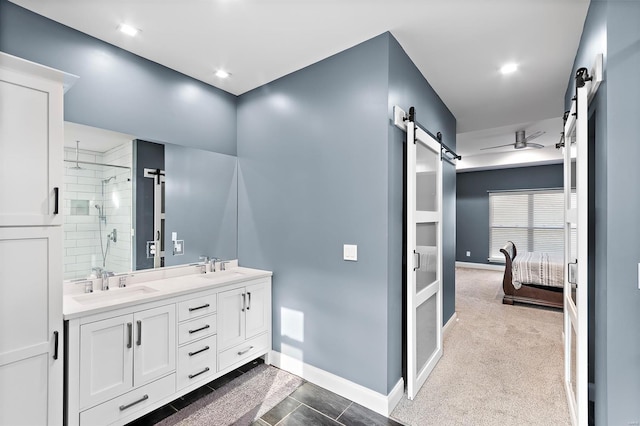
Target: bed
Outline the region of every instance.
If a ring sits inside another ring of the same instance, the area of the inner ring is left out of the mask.
[[[505,268],[503,282],[503,288],[504,292],[503,303],[512,305],[516,302],[563,309],[564,263],[562,254],[535,252],[530,252],[518,254],[515,244],[510,241],[499,251],[505,255]]]

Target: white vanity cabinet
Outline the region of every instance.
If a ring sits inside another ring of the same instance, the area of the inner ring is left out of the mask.
[[[143,294],[134,302],[116,303],[106,306],[99,301],[111,298],[118,300],[117,289],[89,294],[75,293],[65,296],[66,334],[68,338],[67,357],[67,426],[123,425],[189,392],[259,356],[268,355],[271,349],[271,272],[237,267],[248,275],[244,280],[228,283],[223,280],[213,280],[209,283],[205,276],[192,275],[173,281],[176,287],[171,287],[161,280],[157,281],[157,291],[152,283],[144,282],[145,287],[152,288],[148,297]],[[221,342],[222,324],[226,326],[225,336],[240,334],[241,338],[228,339],[223,347]],[[70,300],[80,300],[84,305],[72,307]],[[96,302],[88,302],[94,295]]]
[[[267,279],[258,281],[247,285],[223,291],[218,294],[218,347],[220,351],[219,358],[219,370],[225,370],[239,365],[244,361],[252,358],[255,353],[263,351],[264,347],[271,345],[271,337],[268,332],[271,328],[271,281]]]
[[[80,410],[84,410],[170,373],[175,370],[175,305],[172,304],[80,325]]]
[[[59,71],[0,52],[0,425],[58,425],[63,423],[63,370],[62,259],[62,208],[59,190],[62,181],[63,153],[63,104],[64,82],[72,77]]]

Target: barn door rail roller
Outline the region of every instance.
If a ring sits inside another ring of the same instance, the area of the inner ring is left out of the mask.
[[[406,127],[408,122],[414,123],[414,126],[419,126],[415,118],[415,107],[410,107],[408,114],[397,105],[394,108],[394,125],[399,128],[406,131]],[[442,133],[438,131],[435,136],[427,130],[423,130],[438,141],[441,147],[440,160],[447,160],[453,164],[454,160],[459,160],[463,158],[460,155],[456,154],[455,151],[442,142]]]

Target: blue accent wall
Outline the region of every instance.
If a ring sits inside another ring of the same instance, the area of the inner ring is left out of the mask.
[[[640,180],[640,170],[637,165],[640,154],[638,139],[640,132],[640,82],[637,77],[640,65],[640,1],[591,1],[591,3],[566,93],[567,107],[574,92],[573,74],[578,67],[591,67],[596,53],[603,53],[605,58],[604,80],[589,109],[596,112],[595,159],[595,219],[595,240],[592,253],[595,257],[595,424],[634,424],[640,422],[640,362],[640,341],[639,337],[640,311],[640,292],[638,288],[638,262],[640,258],[640,228],[637,223],[640,209],[640,194],[635,188]]]
[[[152,142],[167,142],[232,155],[236,155],[236,96],[228,93],[170,69],[31,12],[5,0],[0,0],[0,51],[52,67],[81,77],[65,96],[65,120],[133,135]]]
[[[563,188],[563,164],[550,165],[457,173],[457,221],[456,261],[488,264],[489,250],[489,206],[488,191],[497,190],[510,190],[552,188]],[[471,251],[471,257],[466,257],[466,251]]]
[[[400,102],[415,106],[435,131],[442,130],[455,146],[455,119],[411,63],[392,36],[387,33],[241,96],[238,109],[239,205],[239,256],[246,265],[274,270],[273,319],[275,350],[384,394],[389,392],[401,377],[402,342],[402,132],[393,128],[391,104]],[[347,262],[342,259],[342,244],[358,244],[358,262]],[[289,332],[289,318],[302,318],[304,335],[293,337]]]

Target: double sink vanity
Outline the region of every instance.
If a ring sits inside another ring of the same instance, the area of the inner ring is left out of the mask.
[[[66,336],[66,416],[68,425],[122,425],[193,390],[257,357],[268,356],[271,349],[271,272],[241,267],[233,260],[224,271],[211,272],[206,265],[187,265],[138,272],[108,278],[103,287],[101,280],[65,282],[63,308]]]

